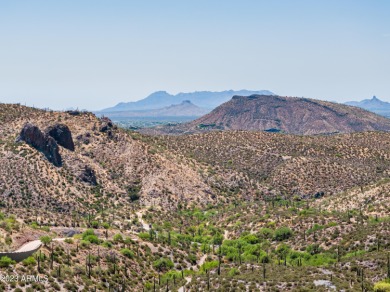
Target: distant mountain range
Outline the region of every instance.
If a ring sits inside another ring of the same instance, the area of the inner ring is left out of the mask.
[[[235,96],[229,101],[219,106],[209,113],[191,122],[173,126],[163,126],[158,129],[160,133],[171,134],[196,133],[208,131],[223,130],[242,130],[257,131],[280,132],[292,134],[307,135],[359,132],[366,131],[390,131],[390,119],[378,115],[363,109],[356,107],[324,101],[305,98],[291,97],[285,97],[273,95],[252,95],[250,96]],[[149,133],[147,129],[142,132]],[[152,130],[156,133],[156,128]]]
[[[366,99],[359,102],[355,101],[346,102],[345,104],[353,106],[355,106],[368,110],[383,116],[390,117],[390,103],[382,101],[375,96],[374,95],[372,99]]]
[[[250,90],[241,90],[237,91],[231,90],[216,92],[204,91],[200,91],[188,93],[179,93],[175,95],[171,95],[165,91],[161,91],[155,92],[143,99],[133,102],[122,102],[113,107],[104,109],[98,112],[105,113],[103,112],[132,111],[161,109],[168,106],[180,104],[184,101],[189,101],[200,108],[212,109],[231,99],[235,95],[241,95],[246,96],[256,94],[273,95],[273,93],[267,90],[252,91]]]
[[[195,105],[189,100],[185,100],[178,104],[172,105],[158,109],[141,110],[137,110],[109,111],[100,112],[98,113],[113,119],[123,118],[142,117],[199,117],[205,115],[211,111],[208,109],[199,107]]]

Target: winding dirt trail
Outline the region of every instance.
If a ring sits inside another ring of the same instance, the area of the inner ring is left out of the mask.
[[[199,264],[199,267],[203,265],[207,257],[207,254],[203,255],[200,259],[198,263],[192,266],[193,270],[198,270],[198,267],[197,267]],[[185,277],[186,281],[186,285],[185,283],[183,286],[178,289],[178,292],[184,292],[185,290],[185,286],[189,284],[190,282],[191,284],[192,278],[193,277]]]
[[[149,223],[148,225],[145,221],[144,221],[142,217],[144,212],[145,212],[145,209],[143,209],[137,212],[136,213],[137,216],[139,221],[141,222],[143,229],[145,229],[147,231],[151,230],[150,229]]]

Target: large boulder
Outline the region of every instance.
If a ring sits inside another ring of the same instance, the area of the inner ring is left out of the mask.
[[[67,149],[71,151],[75,150],[74,142],[73,141],[71,132],[68,126],[63,124],[56,124],[52,126],[49,126],[45,131],[45,133],[55,139],[58,144]]]
[[[107,132],[113,128],[114,126],[113,122],[108,118],[107,117],[103,117],[101,118],[101,122],[100,129],[99,127],[100,132]]]
[[[37,126],[30,123],[26,123],[22,130],[17,140],[18,141],[24,141],[31,146],[44,154],[47,159],[54,165],[58,167],[62,166],[62,159],[59,153],[59,148],[57,143],[52,137],[45,133],[40,130]]]
[[[86,165],[79,176],[79,177],[82,181],[94,186],[98,185],[97,184],[97,180],[96,177],[95,172],[91,167]]]

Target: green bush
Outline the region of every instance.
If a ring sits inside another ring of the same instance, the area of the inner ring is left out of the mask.
[[[99,238],[95,235],[89,235],[85,237],[84,236],[83,240],[88,241],[93,244],[99,244],[100,242]]]
[[[239,274],[239,270],[236,268],[231,268],[228,273],[229,276],[232,277]]]
[[[91,223],[91,227],[95,229],[97,229],[99,226],[99,222],[97,221],[92,221]]]
[[[130,259],[134,257],[134,254],[131,250],[127,249],[123,249],[119,252],[121,252],[121,254]]]
[[[50,236],[44,235],[46,236],[42,236],[41,235],[40,240],[46,247],[52,240],[52,238]]]
[[[256,236],[252,234],[249,234],[242,237],[242,239],[248,243],[251,244],[255,244],[260,242],[259,238]]]
[[[96,236],[93,229],[87,229],[82,235],[82,239],[87,242],[95,244],[99,244],[100,242],[99,238]]]
[[[88,229],[82,234],[82,238],[85,239],[86,237],[91,235],[95,235],[94,230],[92,229]]]
[[[123,242],[123,238],[121,234],[115,234],[113,238],[113,240],[115,243],[119,243]]]
[[[262,237],[266,239],[270,239],[272,238],[274,233],[272,229],[268,228],[262,228],[261,230],[260,228],[259,235]]]
[[[104,241],[102,244],[102,246],[107,248],[111,248],[113,245],[111,241]]]
[[[4,256],[0,258],[0,267],[7,267],[11,265],[17,263],[8,257],[6,256]]]
[[[218,261],[209,261],[211,262],[206,262],[200,267],[200,271],[203,272],[210,271],[210,270],[215,268],[218,267],[219,263]]]
[[[170,269],[174,267],[174,266],[173,262],[169,259],[163,258],[161,258],[157,260],[153,263],[153,266],[157,269],[161,271],[161,270]]]
[[[85,248],[89,247],[89,246],[91,243],[89,241],[85,240],[81,240],[80,243],[80,247]]]
[[[387,281],[383,281],[376,283],[374,286],[374,291],[379,292],[390,292],[390,283]]]
[[[293,233],[291,229],[287,227],[281,227],[277,229],[276,230],[274,234],[274,239],[278,241],[282,241],[287,239],[291,237]]]
[[[29,257],[24,260],[23,259],[23,263],[22,261],[23,265],[28,266],[32,266],[36,265],[36,261],[34,257],[32,256]]]
[[[143,240],[150,240],[150,235],[151,234],[142,232],[138,234],[139,238]]]
[[[67,238],[63,241],[68,244],[73,244],[74,242],[72,238]]]

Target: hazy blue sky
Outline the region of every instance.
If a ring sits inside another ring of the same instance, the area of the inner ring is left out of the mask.
[[[327,0],[321,1],[278,0],[260,1],[194,1],[120,1],[76,0],[38,1],[0,0],[0,102],[20,102],[24,104],[61,109],[71,106],[92,109],[107,107],[120,102],[140,99],[157,90],[165,90],[172,93],[200,90],[251,89],[267,89],[279,94],[342,101],[370,98],[373,94],[390,102],[390,1]]]

